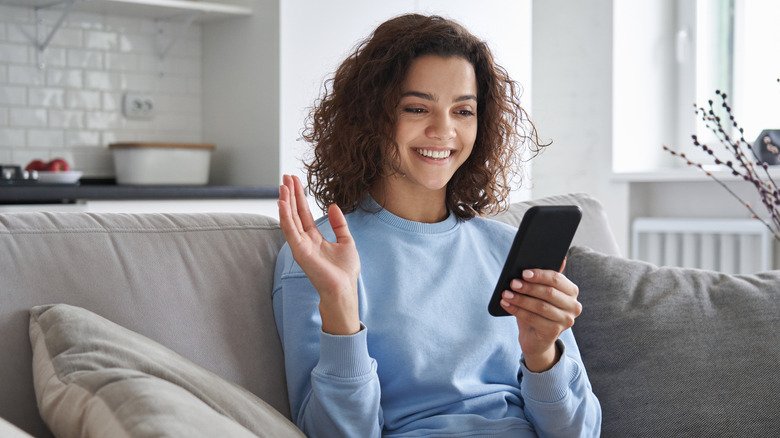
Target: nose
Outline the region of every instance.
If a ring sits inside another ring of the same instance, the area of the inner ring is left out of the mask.
[[[432,118],[430,123],[426,128],[425,133],[427,137],[443,141],[447,141],[452,139],[457,135],[454,126],[453,121],[449,114],[445,113]]]

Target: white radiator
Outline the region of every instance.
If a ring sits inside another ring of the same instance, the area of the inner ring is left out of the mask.
[[[750,274],[771,269],[773,257],[772,233],[759,220],[745,219],[699,219],[663,218],[638,218],[633,221],[631,249],[632,259],[643,260],[661,266],[676,266],[714,270],[734,274]]]

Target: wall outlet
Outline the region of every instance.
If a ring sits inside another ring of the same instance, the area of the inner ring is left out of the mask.
[[[156,111],[155,102],[151,96],[138,93],[128,92],[123,95],[123,113],[126,118],[129,119],[150,120],[154,118]]]

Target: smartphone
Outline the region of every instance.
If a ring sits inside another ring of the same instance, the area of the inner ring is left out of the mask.
[[[558,205],[554,206],[533,206],[526,211],[515,237],[488,306],[489,313],[494,316],[510,316],[500,305],[502,292],[510,289],[509,284],[513,278],[522,278],[522,270],[534,268],[559,271],[561,267],[582,216],[582,209],[575,205]]]

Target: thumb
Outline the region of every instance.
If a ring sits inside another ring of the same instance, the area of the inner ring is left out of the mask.
[[[348,228],[346,219],[340,208],[335,203],[328,206],[328,219],[336,237],[338,243],[346,243],[352,240],[351,234]]]

